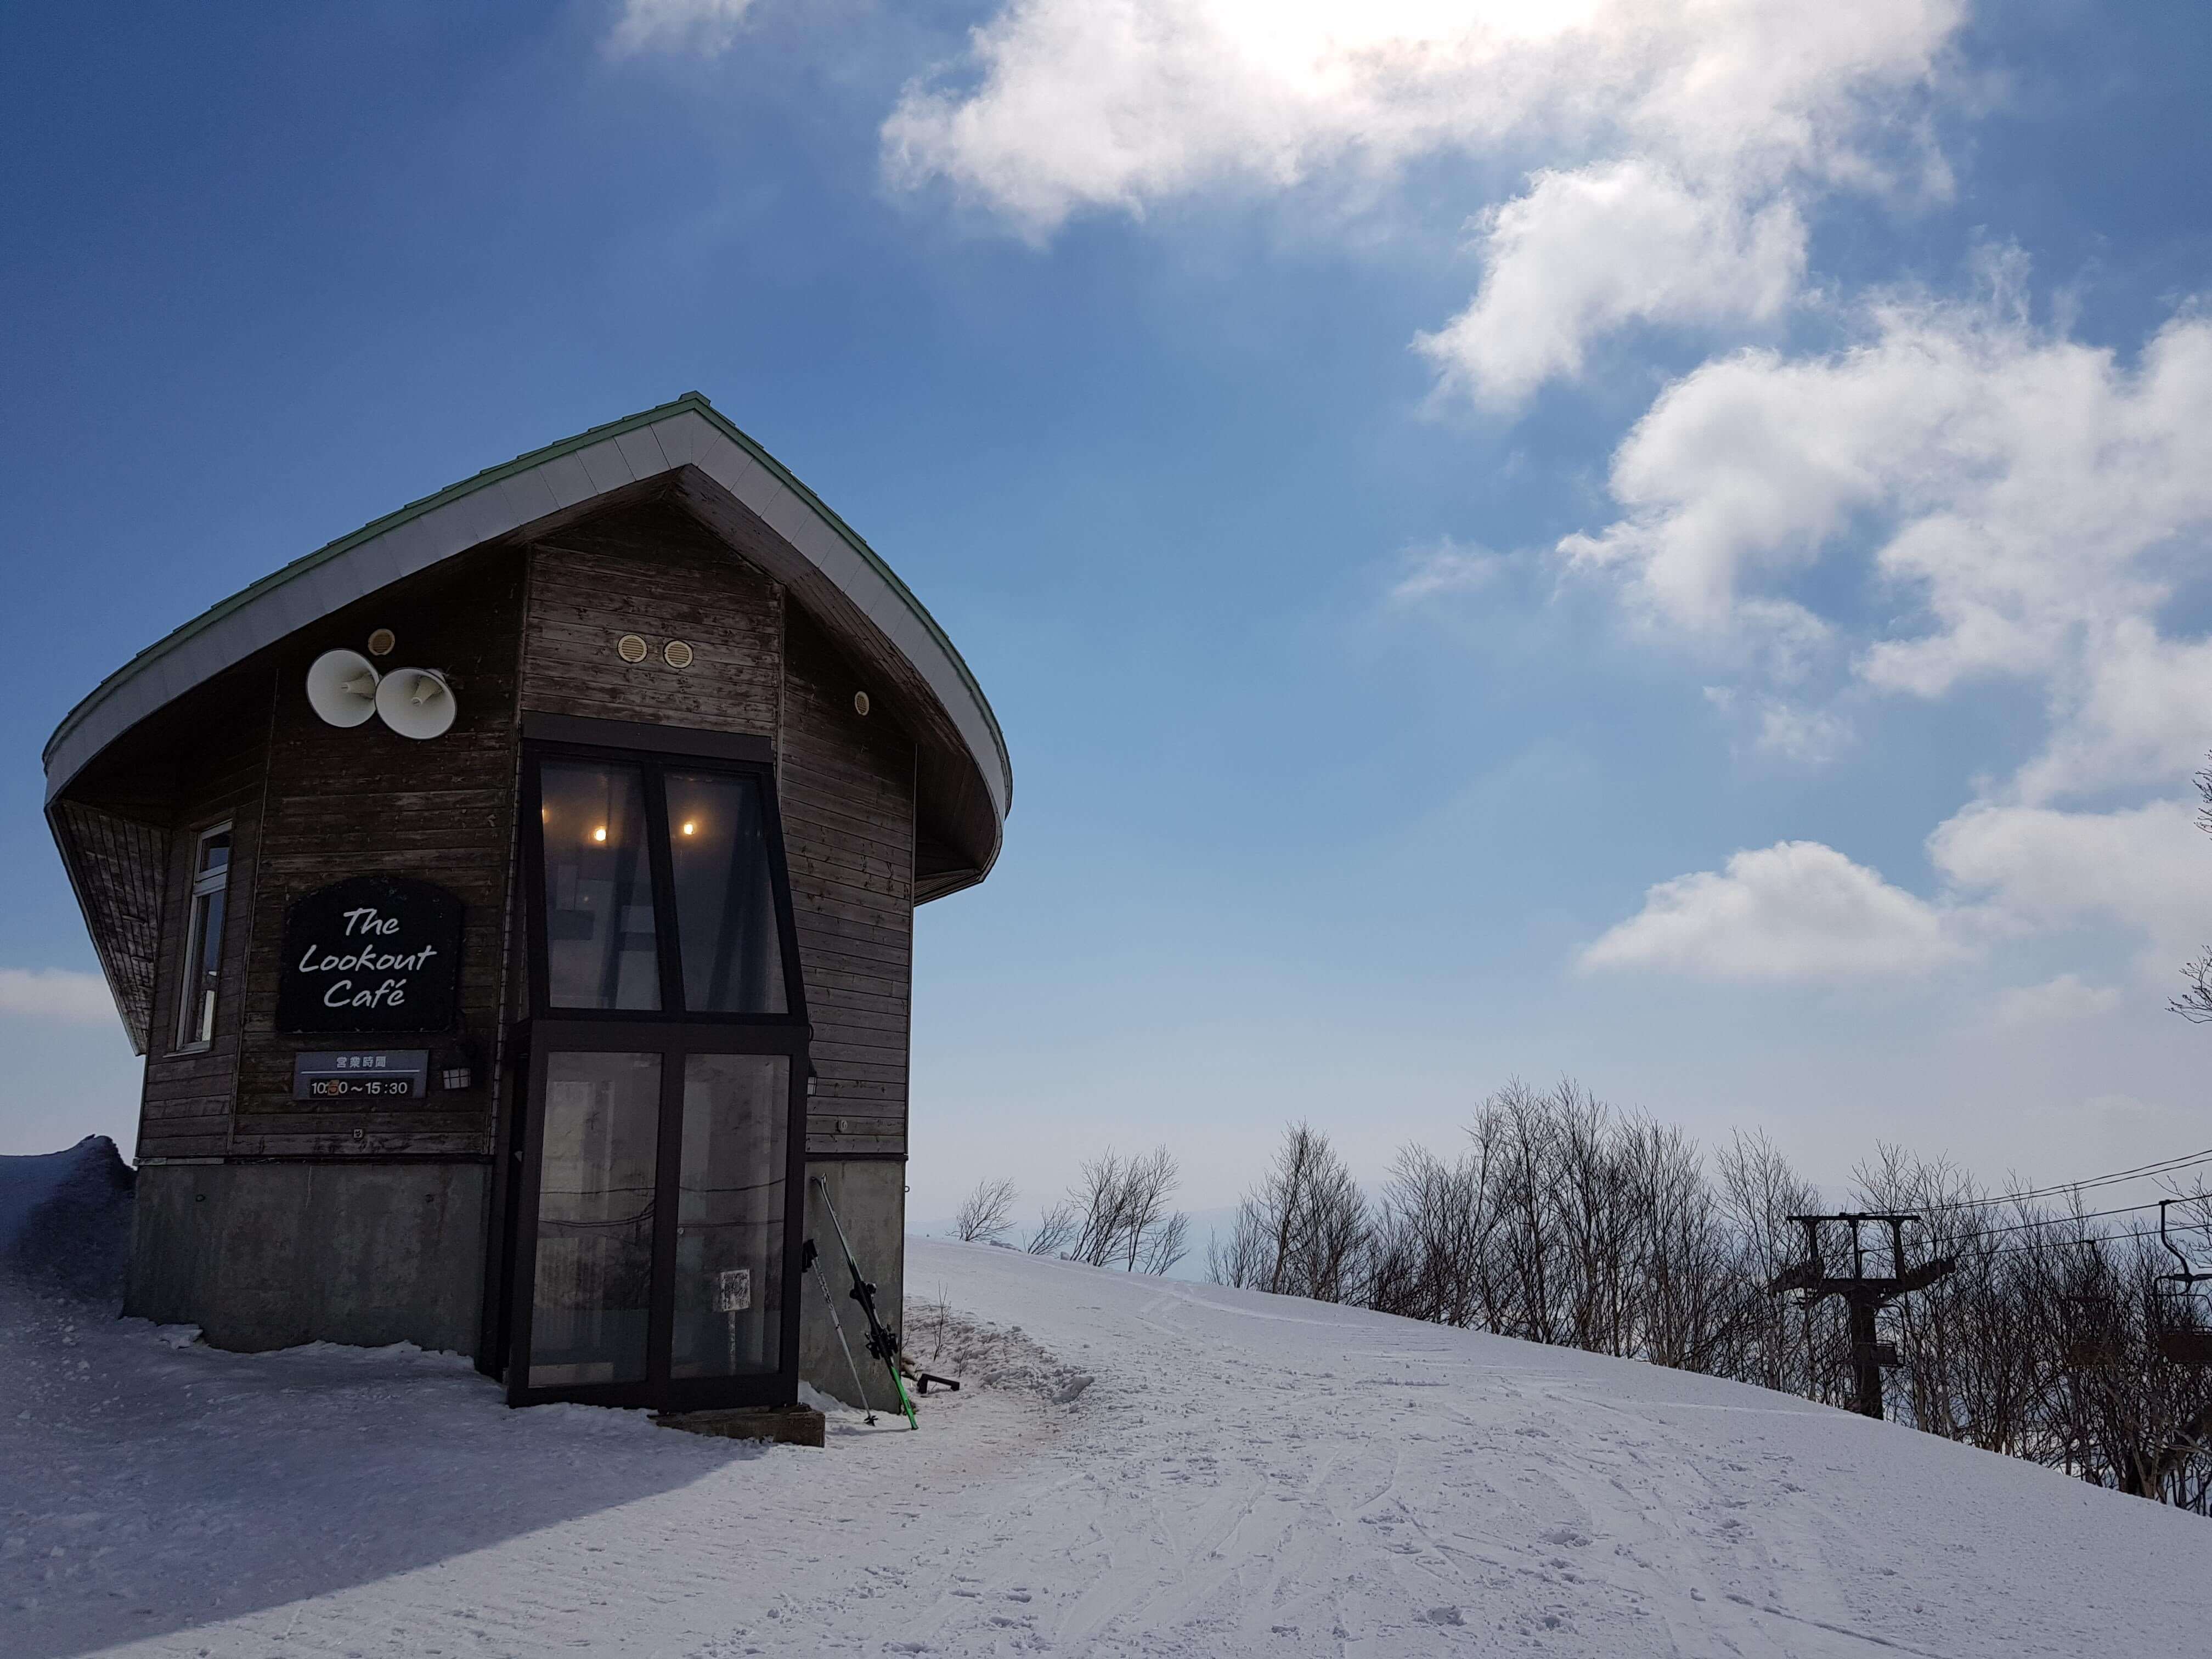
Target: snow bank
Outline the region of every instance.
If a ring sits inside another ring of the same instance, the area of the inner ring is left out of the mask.
[[[94,1134],[66,1151],[42,1156],[0,1157],[0,1268],[16,1279],[95,1300],[120,1300],[128,1261],[131,1195],[136,1176],[109,1138]]]
[[[58,1294],[0,1296],[0,1650],[14,1659],[66,1656],[570,1655],[733,1659],[741,1655],[1433,1656],[1468,1654],[2067,1656],[2194,1651],[2212,1524],[2010,1461],[1741,1385],[1312,1304],[1117,1274],[1004,1251],[913,1240],[909,1342],[921,1362],[968,1385],[922,1401],[922,1432],[834,1416],[827,1451],[749,1445],[654,1430],[641,1414],[569,1407],[512,1412],[462,1358],[403,1348],[224,1355]]]

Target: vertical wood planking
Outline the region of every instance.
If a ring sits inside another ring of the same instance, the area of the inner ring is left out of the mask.
[[[813,1031],[817,1091],[810,1104],[808,1152],[898,1158],[905,1156],[912,949],[915,751],[877,687],[868,716],[855,712],[854,694],[871,690],[802,611],[787,611],[779,782],[801,963]]]
[[[533,711],[774,736],[781,696],[782,592],[689,516],[666,506],[647,505],[594,520],[532,550],[521,706]],[[626,633],[641,636],[649,647],[644,661],[633,665],[619,659],[616,642]],[[671,667],[663,654],[672,639],[689,646],[694,656],[688,667]]]
[[[246,945],[251,921],[249,900],[258,848],[268,712],[264,700],[231,708],[228,718],[210,720],[196,744],[196,765],[182,783],[167,842],[160,944],[154,958],[154,990],[137,1156],[141,1158],[220,1157],[228,1150],[237,1094]],[[179,1041],[194,858],[200,833],[228,819],[233,826],[216,1020],[211,1042],[204,1050],[181,1052]]]
[[[247,1039],[231,1151],[245,1157],[489,1155],[494,1117],[489,1064],[496,1039],[507,870],[514,840],[516,634],[520,623],[523,554],[496,548],[473,554],[351,605],[289,640],[279,649],[269,742],[268,805],[260,842],[244,1015]],[[482,1059],[474,1087],[406,1102],[312,1103],[293,1099],[292,1060],[298,1052],[364,1046],[431,1048],[435,1057],[459,1033],[369,1038],[278,1033],[276,1015],[284,911],[295,898],[342,878],[377,872],[434,881],[464,903],[461,1018]],[[376,720],[344,730],[324,724],[306,702],[305,670],[324,649],[362,647],[374,628],[391,627],[398,643],[377,665],[437,668],[454,679],[459,713],[453,729],[434,740],[405,739]]]

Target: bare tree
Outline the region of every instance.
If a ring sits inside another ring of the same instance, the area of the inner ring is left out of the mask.
[[[1135,1264],[1134,1272],[1158,1276],[1166,1274],[1188,1254],[1188,1216],[1178,1211],[1169,1215],[1151,1231],[1143,1243],[1141,1259]]]
[[[1188,1217],[1170,1208],[1169,1200],[1181,1181],[1176,1162],[1164,1145],[1144,1155],[1124,1158],[1111,1150],[1084,1164],[1066,1201],[1067,1236],[1057,1248],[1065,1256],[1096,1266],[1117,1266],[1127,1272],[1164,1273],[1187,1254]]]
[[[1762,1132],[1738,1133],[1718,1156],[1718,1200],[1723,1219],[1735,1246],[1736,1318],[1729,1354],[1717,1368],[1724,1374],[1781,1391],[1818,1398],[1811,1385],[1814,1351],[1832,1346],[1826,1328],[1839,1325],[1839,1310],[1833,1300],[1801,1310],[1765,1289],[1803,1252],[1802,1236],[1788,1217],[1814,1212],[1822,1208],[1818,1189],[1799,1177]]]
[[[1076,1236],[1081,1220],[1078,1212],[1073,1204],[1063,1202],[1048,1206],[1042,1214],[1038,1225],[1023,1249],[1031,1255],[1058,1255],[1064,1254]]]
[[[963,1200],[953,1221],[957,1237],[963,1242],[998,1243],[1012,1227],[1012,1212],[1018,1195],[1012,1182],[1003,1178],[986,1178]]]
[[[1171,1249],[1164,1267],[1144,1266],[1145,1273],[1163,1273],[1187,1251],[1182,1239],[1187,1231],[1187,1218],[1170,1209],[1168,1201],[1181,1182],[1178,1167],[1164,1146],[1126,1165],[1121,1207],[1123,1234],[1123,1266],[1126,1271],[1139,1272],[1140,1261],[1150,1263]]]
[[[1457,1328],[1485,1323],[1490,1301],[1485,1292],[1491,1225],[1481,1163],[1469,1152],[1450,1165],[1424,1147],[1403,1148],[1382,1190],[1367,1273],[1369,1306]]]
[[[1103,1156],[1083,1164],[1078,1183],[1069,1190],[1069,1200],[1079,1218],[1078,1231],[1066,1254],[1070,1258],[1095,1266],[1105,1266],[1121,1252],[1128,1224],[1129,1177],[1122,1159],[1109,1148]]]
[[[1365,1199],[1324,1135],[1303,1121],[1289,1127],[1269,1172],[1241,1204],[1228,1243],[1209,1246],[1209,1274],[1216,1282],[1328,1301],[1359,1300],[1365,1292],[1364,1275],[1375,1228]]]

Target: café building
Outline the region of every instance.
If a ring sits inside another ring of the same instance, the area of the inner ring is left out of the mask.
[[[823,1177],[894,1328],[901,1311],[913,909],[987,878],[1011,801],[1011,764],[993,711],[952,642],[889,566],[817,495],[695,392],[487,470],[294,562],[199,616],[110,674],[64,720],[45,750],[49,820],[124,1024],[145,1060],[128,1314],[200,1326],[212,1345],[255,1351],[316,1340],[465,1351],[520,1404],[561,1398],[684,1411],[790,1402],[800,1378],[851,1395],[820,1294],[801,1295],[801,1240],[833,1241],[808,1177]]]

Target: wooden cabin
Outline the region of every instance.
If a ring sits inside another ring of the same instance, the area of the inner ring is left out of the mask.
[[[683,1410],[790,1402],[799,1380],[852,1395],[820,1294],[799,1279],[803,1239],[837,1254],[809,1177],[823,1177],[895,1328],[901,1308],[913,908],[984,880],[997,855],[1012,790],[1007,750],[987,700],[943,629],[865,540],[696,392],[485,471],[300,559],[207,611],[118,669],[69,714],[46,748],[49,818],[122,1018],[145,1060],[129,1314],[198,1326],[215,1346],[258,1351],[315,1340],[465,1351],[520,1404],[562,1398]]]

